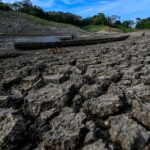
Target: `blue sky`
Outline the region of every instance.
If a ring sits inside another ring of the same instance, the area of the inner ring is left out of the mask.
[[[70,12],[80,15],[83,17],[88,17],[98,13],[101,12],[105,13],[107,16],[116,15],[120,16],[121,18],[121,20],[131,19],[135,20],[138,17],[142,18],[149,17],[150,17],[150,0],[31,0],[33,4],[35,4],[41,7],[46,11],[51,10],[59,11]],[[13,2],[13,0],[3,0],[3,2]]]

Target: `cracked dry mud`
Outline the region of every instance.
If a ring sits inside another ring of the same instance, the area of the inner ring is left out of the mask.
[[[148,32],[144,35],[133,35],[125,41],[87,46],[65,48],[65,54],[48,54],[47,50],[31,51],[23,52],[15,58],[1,58],[0,61],[0,150],[83,150],[150,150],[150,35]]]

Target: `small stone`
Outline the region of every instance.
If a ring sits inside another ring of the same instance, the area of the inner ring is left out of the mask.
[[[111,121],[107,120],[103,123],[108,127],[110,127],[110,122]]]

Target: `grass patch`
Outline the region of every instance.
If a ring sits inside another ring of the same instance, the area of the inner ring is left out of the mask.
[[[125,28],[121,26],[116,26],[118,27],[114,28],[104,25],[90,25],[88,26],[84,26],[83,29],[89,31],[97,32],[103,30],[113,32],[125,32],[126,33],[133,32],[137,31],[137,29],[129,28]]]
[[[84,26],[83,29],[89,31],[94,31],[105,30],[109,30],[111,28],[109,26],[101,25],[87,25],[89,26]]]
[[[133,32],[137,31],[137,29],[133,28],[127,28],[120,26],[118,26],[116,27],[126,33]]]
[[[113,32],[121,32],[121,30],[116,28],[114,28],[104,25],[91,25],[87,26],[84,26],[83,29],[89,31],[97,32],[103,30]]]

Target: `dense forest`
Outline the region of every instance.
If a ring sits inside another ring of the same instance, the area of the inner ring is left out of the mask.
[[[53,21],[75,25],[81,27],[92,25],[105,25],[110,27],[123,29],[127,28],[131,28],[135,27],[138,29],[150,29],[150,18],[143,19],[137,18],[137,20],[135,24],[135,22],[131,20],[127,20],[122,22],[120,21],[120,17],[116,15],[108,16],[107,16],[103,13],[98,13],[98,14],[91,17],[86,18],[82,18],[81,16],[67,12],[68,13],[63,12],[59,12],[51,11],[45,12],[41,7],[31,4],[33,3],[29,0],[16,1],[16,2],[9,4],[11,3],[5,3],[0,0],[0,11],[16,11],[26,13],[40,18],[48,20]],[[136,26],[134,25],[136,24]]]

